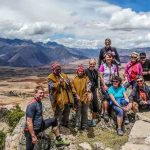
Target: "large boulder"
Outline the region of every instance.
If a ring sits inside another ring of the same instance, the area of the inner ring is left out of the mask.
[[[145,139],[149,136],[150,132],[150,123],[140,120],[136,121],[130,133],[129,137],[129,141],[133,143],[138,143],[139,145],[139,143],[143,144],[145,143]]]

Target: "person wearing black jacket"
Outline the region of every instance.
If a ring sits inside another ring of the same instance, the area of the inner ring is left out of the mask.
[[[135,113],[142,110],[148,110],[146,109],[150,110],[150,88],[144,81],[143,76],[138,76],[136,79],[137,84],[132,91],[129,96],[129,101],[133,103],[133,107],[132,108]]]
[[[116,49],[117,48],[111,47],[111,39],[107,39],[109,38],[105,39],[105,47],[100,50],[99,58],[98,63],[98,68],[99,68],[104,59],[104,55],[109,52],[112,52],[114,56],[114,62],[117,66],[120,65],[120,60],[119,55]]]
[[[91,105],[92,115],[92,119],[91,126],[96,126],[96,120],[95,122],[96,116],[96,115],[99,111],[98,98],[97,99],[98,89],[98,72],[95,68],[96,64],[96,60],[94,59],[90,59],[89,64],[89,69],[88,67],[85,71],[85,73],[88,77],[91,83],[91,91],[93,95],[93,99]]]

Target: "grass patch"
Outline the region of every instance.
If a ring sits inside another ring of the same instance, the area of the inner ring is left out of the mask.
[[[128,135],[120,136],[117,135],[116,131],[104,131],[100,129],[98,129],[94,131],[94,135],[94,136],[92,135],[91,138],[89,137],[85,134],[80,134],[78,138],[77,143],[87,142],[91,145],[93,145],[94,142],[99,142],[103,143],[106,147],[108,147],[112,148],[116,150],[119,150],[121,146],[125,144],[128,140]],[[92,134],[93,134],[93,133],[90,133]]]
[[[4,145],[6,136],[6,132],[5,134],[2,129],[0,132],[0,148]]]

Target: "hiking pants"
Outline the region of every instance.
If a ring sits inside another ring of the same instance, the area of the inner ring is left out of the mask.
[[[70,109],[70,105],[69,104],[65,104],[64,109],[62,110],[58,107],[60,106],[57,106],[54,114],[55,118],[59,119],[58,120],[58,124],[61,125],[59,124],[66,126],[68,125],[69,119]]]
[[[76,127],[80,127],[81,124],[81,128],[87,128],[88,114],[88,104],[86,104],[82,102],[80,105],[79,103],[76,109]]]

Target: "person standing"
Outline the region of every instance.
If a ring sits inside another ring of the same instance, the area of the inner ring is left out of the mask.
[[[56,146],[67,145],[69,145],[69,142],[62,139],[59,132],[58,123],[56,118],[50,118],[45,120],[43,119],[42,108],[42,103],[41,101],[44,97],[44,88],[41,86],[37,86],[35,89],[35,95],[34,97],[28,105],[26,109],[26,122],[24,132],[25,132],[26,142],[26,150],[33,150],[34,148],[35,143],[39,142],[37,137],[40,132],[42,132],[49,127],[52,126],[52,129],[56,137],[56,141],[55,142]]]
[[[52,105],[52,107],[54,111],[54,115],[58,120],[60,125],[61,124],[63,126],[68,127],[69,117],[71,106],[74,102],[74,99],[73,94],[75,94],[75,91],[73,89],[69,79],[67,75],[61,72],[61,67],[59,63],[57,62],[56,62],[51,65],[51,67],[53,72],[48,76],[48,82],[50,98]]]
[[[87,126],[88,116],[88,111],[89,101],[92,99],[88,96],[90,96],[90,92],[91,86],[89,79],[85,74],[85,71],[83,66],[81,65],[79,65],[76,71],[77,75],[73,78],[72,83],[76,91],[77,96],[76,97],[77,100],[76,105],[76,130],[80,129],[81,128],[82,130],[86,130],[88,125]]]
[[[88,67],[85,71],[85,73],[88,77],[91,83],[91,91],[93,95],[93,99],[91,103],[92,117],[91,127],[92,125],[93,127],[96,126],[96,116],[99,111],[100,111],[98,101],[98,96],[97,98],[98,94],[98,72],[95,68],[96,64],[96,60],[94,59],[90,59],[89,64],[89,69]]]
[[[150,81],[150,61],[148,58],[147,60],[146,54],[147,53],[144,52],[140,53],[140,61],[142,65],[143,71],[143,73],[142,74],[145,81]]]
[[[143,70],[142,67],[141,63],[139,61],[139,54],[136,52],[132,52],[131,56],[131,60],[127,63],[125,67],[125,71],[124,73],[125,77],[124,86],[126,89],[131,85],[133,89],[136,85],[136,78],[138,75],[142,75]]]
[[[117,48],[111,47],[111,39],[107,38],[106,40],[105,38],[105,47],[100,50],[98,64],[98,69],[102,63],[103,63],[105,54],[109,52],[112,52],[113,54],[114,59],[114,63],[118,66],[120,66],[121,63],[120,62],[119,54],[118,53],[116,49]]]

